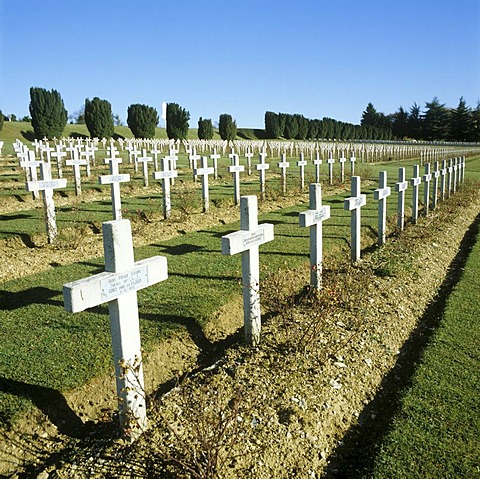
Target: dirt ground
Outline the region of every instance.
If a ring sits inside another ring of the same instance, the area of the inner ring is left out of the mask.
[[[100,378],[80,389],[65,395],[66,402],[84,424],[78,438],[65,435],[38,411],[28,416],[11,430],[3,432],[3,445],[0,457],[0,473],[10,477],[66,478],[101,477],[139,477],[308,478],[344,476],[344,456],[347,439],[352,448],[361,446],[367,426],[390,414],[377,406],[385,378],[392,373],[402,380],[401,364],[409,358],[409,340],[416,334],[427,337],[431,319],[427,313],[436,302],[442,285],[451,273],[450,266],[459,251],[464,234],[480,212],[480,195],[479,191],[454,202],[454,198],[401,235],[392,236],[384,248],[365,255],[359,265],[331,264],[325,259],[324,287],[320,293],[298,292],[308,281],[308,268],[278,274],[262,287],[264,313],[261,345],[251,349],[241,346],[242,303],[240,298],[217,313],[206,332],[213,346],[204,362],[211,367],[196,369],[202,353],[188,336],[169,339],[146,359],[148,393],[161,383],[166,387],[150,398],[149,429],[134,443],[112,437],[115,404],[113,378]],[[54,263],[68,264],[88,256],[101,255],[101,235],[91,232],[78,249],[60,248],[40,243],[31,249],[18,239],[2,242],[0,249],[8,267],[0,281],[21,276],[29,264],[28,273],[39,271]],[[183,231],[236,220],[237,210],[232,208],[223,211],[189,217],[180,225]],[[135,246],[179,234],[179,223],[174,219],[169,222],[145,224]],[[279,200],[262,205],[269,209],[286,205]]]

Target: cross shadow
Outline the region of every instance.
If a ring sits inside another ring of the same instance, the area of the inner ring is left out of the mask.
[[[329,459],[327,468],[323,477],[327,478],[350,477],[371,477],[376,458],[382,443],[392,424],[393,420],[400,410],[402,397],[410,386],[414,375],[426,348],[440,325],[447,302],[451,293],[461,278],[470,251],[480,230],[480,213],[467,231],[460,245],[459,251],[451,263],[447,274],[439,289],[435,300],[431,302],[418,322],[417,326],[401,349],[396,364],[384,378],[376,395],[360,414],[357,425],[351,427]]]
[[[164,245],[160,244],[155,246],[160,249],[162,253],[168,254],[173,256],[186,254],[204,250],[204,247],[192,244],[183,244],[172,246]]]
[[[9,292],[11,291],[0,290],[0,310],[14,310],[33,304],[42,304],[60,306],[63,308],[63,301],[55,301],[48,299],[61,294],[58,290],[54,290],[47,288],[38,286],[17,292]]]
[[[22,382],[6,378],[0,378],[0,391],[20,397],[28,398],[58,429],[61,433],[71,437],[83,437],[84,425],[82,421],[69,406],[64,396],[58,391],[54,389],[46,387]]]

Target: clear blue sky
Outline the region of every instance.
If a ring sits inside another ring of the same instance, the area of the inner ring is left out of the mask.
[[[69,114],[79,110],[87,98],[99,97],[110,101],[113,111],[125,121],[127,107],[135,102],[157,107],[160,114],[162,101],[178,103],[191,113],[190,126],[196,127],[199,116],[217,121],[220,114],[229,113],[235,118],[239,127],[263,128],[265,111],[300,113],[309,118],[329,117],[358,124],[368,101],[379,111],[392,114],[400,105],[408,109],[415,101],[422,107],[435,96],[449,107],[456,107],[461,95],[473,107],[480,98],[480,0],[179,0],[109,0],[0,0],[0,108],[5,114],[14,113],[20,117],[28,114],[30,86],[59,90]]]

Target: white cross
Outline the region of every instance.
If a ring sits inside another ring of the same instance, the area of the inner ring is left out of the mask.
[[[202,159],[202,168],[196,168],[194,171],[195,176],[202,176],[202,188],[203,208],[203,212],[207,212],[209,209],[209,192],[208,175],[214,173],[214,167],[208,167],[208,159],[205,155]]]
[[[285,195],[287,190],[287,180],[286,182],[287,176],[287,171],[286,171],[289,166],[289,162],[286,161],[286,155],[284,152],[282,155],[282,161],[277,163],[277,167],[281,168],[282,184],[282,191],[283,195]]]
[[[142,156],[137,158],[138,162],[142,163],[143,177],[143,179],[144,187],[148,187],[148,163],[153,161],[152,157],[148,157],[146,154],[146,149],[142,149]]]
[[[58,177],[61,178],[63,177],[62,162],[62,158],[67,156],[66,152],[62,151],[62,147],[61,145],[57,145],[56,147],[56,151],[52,153],[51,152],[51,157],[56,158],[57,167]]]
[[[147,428],[146,409],[138,310],[137,291],[168,279],[167,259],[159,255],[135,263],[130,221],[126,220],[114,220],[102,224],[105,261],[105,272],[69,283],[64,285],[63,290],[64,303],[66,311],[76,313],[108,302],[113,354],[114,359],[120,423],[125,435],[134,440]]]
[[[447,176],[447,186],[448,196],[450,197],[452,190],[452,185],[453,165],[453,161],[450,157],[450,159],[448,159]]]
[[[222,255],[233,255],[242,252],[242,281],[243,287],[244,321],[245,340],[248,345],[258,346],[260,340],[261,320],[259,286],[259,246],[274,239],[274,224],[258,224],[257,196],[242,196],[240,200],[240,230],[222,237]]]
[[[71,151],[74,159],[68,160],[64,163],[68,166],[73,166],[74,175],[75,189],[76,196],[81,195],[81,184],[80,165],[87,165],[87,160],[78,158],[78,149],[74,147]]]
[[[130,174],[119,174],[119,165],[122,161],[122,159],[116,157],[116,150],[111,150],[111,157],[105,159],[105,164],[109,163],[110,175],[101,175],[99,178],[99,184],[110,184],[113,219],[116,220],[122,219],[121,197],[120,192],[120,183],[130,181]]]
[[[457,180],[458,162],[458,158],[454,158],[453,163],[453,193],[455,193],[457,189]]]
[[[259,153],[259,164],[255,165],[256,170],[259,171],[260,187],[260,193],[261,191],[262,198],[264,198],[265,192],[265,184],[266,170],[269,169],[270,165],[265,162],[265,159],[267,155],[265,151]]]
[[[344,155],[344,153],[342,150],[342,155],[339,159],[339,160],[341,167],[341,183],[345,182],[344,181],[344,175],[345,165],[346,159]]]
[[[419,174],[419,165],[414,165],[413,170],[413,176],[410,181],[412,188],[413,193],[412,194],[412,223],[416,224],[418,219],[418,204],[419,196],[418,194],[419,186],[421,182],[421,178]]]
[[[328,165],[329,169],[329,184],[332,185],[333,183],[333,165],[335,162],[334,158],[330,156],[327,160]]]
[[[215,147],[214,149],[214,153],[210,155],[210,157],[213,161],[214,175],[214,179],[217,180],[218,178],[218,159],[222,156],[219,154],[217,154],[217,151]]]
[[[302,151],[300,154],[300,160],[296,162],[296,165],[299,166],[300,170],[300,187],[301,191],[303,191],[305,186],[305,165],[306,167],[308,161],[304,160],[304,154]]]
[[[51,153],[56,150],[50,146],[48,142],[43,146],[42,145],[40,150],[41,152],[41,156],[43,160],[43,153],[45,152],[47,155],[47,161],[50,162],[51,160]]]
[[[429,210],[430,194],[430,182],[432,178],[431,171],[431,167],[430,163],[425,163],[424,170],[425,168],[425,173],[422,178],[422,179],[424,183],[424,215],[426,218],[428,215]]]
[[[239,203],[240,195],[240,172],[244,172],[244,166],[239,164],[239,156],[233,153],[228,156],[232,159],[232,165],[228,167],[229,172],[233,174],[234,184],[234,203],[237,204]]]
[[[26,153],[28,157],[28,160],[25,160],[25,154],[18,156],[22,158],[20,161],[20,166],[25,169],[26,177],[27,181],[37,182],[37,169],[43,162],[35,160],[35,152],[32,150],[28,150],[24,153]],[[32,193],[33,199],[35,200],[39,198],[39,190],[33,190]]]
[[[65,188],[67,184],[66,179],[57,179],[53,180],[51,174],[51,164],[47,162],[40,162],[40,171],[42,180],[38,181],[31,181],[27,182],[27,191],[42,191],[44,207],[46,214],[46,228],[49,243],[53,243],[58,233],[57,229],[55,213],[55,207],[53,197],[53,190],[57,188]]]
[[[387,197],[391,195],[391,188],[387,184],[387,172],[382,170],[379,174],[379,189],[374,190],[374,199],[378,200],[379,204],[378,211],[378,245],[381,246],[385,244],[386,236],[386,222],[387,208],[386,201]]]
[[[360,259],[361,247],[361,209],[366,203],[366,195],[361,193],[361,185],[360,187],[361,180],[359,176],[351,176],[351,197],[344,200],[344,209],[351,211],[351,260],[355,263]]]
[[[309,185],[309,210],[299,214],[299,223],[301,227],[310,227],[310,284],[312,288],[320,289],[322,285],[323,253],[323,239],[322,237],[323,221],[330,218],[330,205],[322,206],[321,183],[317,183]]]
[[[439,169],[439,161],[434,161],[433,182],[432,203],[432,209],[435,209],[437,205],[438,199],[438,187],[439,179],[441,175],[441,173]]]
[[[193,154],[190,154],[189,157],[189,163],[190,167],[193,171],[193,180],[196,181],[197,181],[197,174],[196,176],[195,171],[197,168],[197,161],[201,159],[201,156],[196,153],[196,149],[194,147],[193,149]]]
[[[132,163],[133,161],[134,165],[134,170],[136,174],[138,171],[138,156],[141,152],[137,149],[136,144],[129,149],[129,162]]]
[[[405,179],[406,175],[404,167],[400,167],[398,171],[398,181],[395,185],[395,189],[398,194],[398,212],[397,225],[400,230],[404,230],[405,214],[405,192],[408,187],[408,183]]]
[[[154,169],[157,170],[158,168],[158,156],[162,151],[157,149],[157,143],[155,143],[153,149],[149,152],[153,155],[154,159]]]
[[[162,179],[163,206],[163,210],[164,218],[166,219],[170,216],[171,212],[171,203],[170,188],[171,182],[174,178],[178,176],[178,172],[175,170],[169,170],[169,163],[170,157],[164,157],[162,160],[162,167],[163,171],[155,172],[153,174],[154,179]]]
[[[248,150],[245,154],[245,156],[247,160],[247,172],[249,176],[252,174],[251,167],[251,160],[254,155],[254,153],[250,150],[250,146]]]
[[[316,157],[313,161],[313,163],[315,167],[315,181],[316,183],[320,183],[320,165],[322,164],[323,160],[321,159],[318,151],[316,151]]]
[[[446,183],[447,168],[447,164],[446,160],[442,160],[442,167],[440,171],[441,175],[440,192],[440,197],[442,201],[445,199]]]
[[[355,165],[356,159],[353,152],[352,151],[352,156],[350,157],[351,175],[352,176],[354,175]]]

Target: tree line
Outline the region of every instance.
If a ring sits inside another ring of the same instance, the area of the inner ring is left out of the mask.
[[[265,137],[273,139],[281,138],[302,140],[309,139],[377,140],[409,139],[435,141],[480,142],[480,100],[474,109],[467,105],[465,99],[461,96],[457,108],[448,108],[435,97],[431,102],[426,102],[424,111],[415,102],[407,112],[401,105],[395,113],[387,114],[377,111],[372,103],[368,104],[362,115],[360,124],[347,123],[326,117],[322,119],[309,119],[300,114],[276,113],[268,110],[265,114]],[[29,117],[25,117],[21,121],[31,121],[35,136],[39,138],[61,137],[69,116],[59,92],[33,86],[30,91]],[[95,97],[91,100],[87,98],[81,110],[76,116],[76,122],[85,124],[91,137],[110,138],[114,136],[114,126],[120,123],[119,116],[113,114],[110,102]],[[156,108],[143,104],[131,104],[127,110],[127,124],[135,138],[153,138],[159,121],[159,116]],[[175,103],[168,103],[166,110],[166,128],[168,139],[186,139],[188,134],[190,114],[186,109]],[[237,133],[236,121],[227,113],[219,115],[218,132],[223,140],[235,140]],[[198,121],[198,139],[208,139],[214,138],[215,131],[212,120],[200,117]],[[13,115],[6,119],[0,110],[0,131],[5,120],[14,121]]]
[[[325,117],[321,120],[317,119],[309,119],[300,114],[275,113],[270,111],[265,112],[265,133],[268,138],[303,139],[332,139],[353,140],[357,139],[374,140],[410,139],[432,141],[480,142],[480,100],[474,109],[467,105],[465,99],[461,96],[457,108],[448,108],[435,97],[431,102],[426,102],[424,111],[416,103],[407,111],[401,105],[396,112],[388,115],[377,111],[371,102],[367,104],[359,125],[339,121]]]

